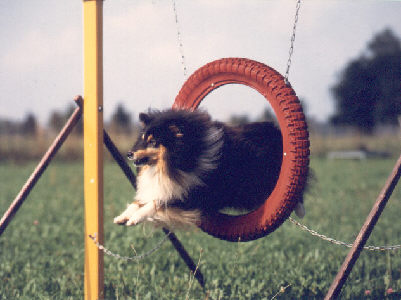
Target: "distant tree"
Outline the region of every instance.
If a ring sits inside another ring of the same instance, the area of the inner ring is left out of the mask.
[[[273,112],[270,109],[266,108],[259,117],[257,117],[256,121],[261,122],[275,122],[276,119]]]
[[[50,115],[48,122],[48,128],[55,132],[59,132],[64,126],[76,108],[74,105],[71,105],[66,108],[65,112],[53,111]],[[82,135],[83,131],[83,128],[82,117],[75,126],[73,133],[77,134]]]
[[[132,121],[130,113],[128,113],[124,106],[121,103],[117,105],[116,109],[111,118],[111,126],[113,130],[119,133],[130,133],[132,130]]]
[[[17,122],[5,119],[0,119],[0,135],[4,134],[5,135],[10,135],[19,133],[20,129],[20,124]]]
[[[48,123],[48,126],[52,131],[57,132],[61,130],[65,123],[65,118],[63,114],[57,111],[53,111],[50,115]]]
[[[234,115],[230,116],[228,123],[232,124],[233,125],[240,125],[245,124],[250,122],[248,115],[244,115],[246,114],[242,115]]]
[[[21,124],[21,133],[25,135],[31,135],[33,136],[37,134],[38,130],[38,123],[35,116],[31,113],[28,113],[25,117]]]
[[[64,120],[63,126],[71,116],[75,110],[76,108],[76,106],[72,104],[68,106],[65,112],[64,116],[65,122]],[[84,134],[83,133],[83,117],[81,117],[79,121],[77,123],[74,128],[73,133],[80,135]]]
[[[257,116],[255,121],[260,122],[269,122],[278,123],[277,117],[276,117],[275,113],[271,107],[266,107],[263,111],[259,116]],[[302,106],[304,115],[307,115],[307,107],[306,103],[303,98],[299,98],[299,100]]]
[[[367,50],[365,54],[349,63],[343,71],[340,80],[330,89],[336,102],[336,114],[332,116],[331,122],[336,125],[349,125],[357,128],[366,133],[371,133],[377,124],[397,124],[398,117],[401,113],[401,45],[400,40],[390,29],[386,29],[374,37],[368,44]]]

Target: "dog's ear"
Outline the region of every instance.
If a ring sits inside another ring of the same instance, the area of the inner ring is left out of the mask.
[[[144,113],[140,113],[139,116],[140,123],[141,121],[145,127],[147,125],[149,124],[151,119],[148,114]]]
[[[183,134],[179,128],[174,124],[173,124],[169,126],[170,131],[178,138],[182,138],[183,136]]]

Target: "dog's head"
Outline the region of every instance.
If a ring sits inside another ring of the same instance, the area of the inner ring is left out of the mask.
[[[201,111],[192,112],[185,110],[167,110],[165,111],[151,111],[139,114],[139,119],[142,125],[141,131],[132,149],[128,154],[128,158],[133,161],[136,166],[148,166],[160,164],[161,167],[166,167],[168,172],[173,169],[177,169],[188,172],[196,168],[199,160],[198,158],[205,149],[204,140],[211,122],[209,115]]]

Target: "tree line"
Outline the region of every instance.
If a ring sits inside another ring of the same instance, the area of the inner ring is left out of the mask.
[[[75,109],[75,105],[70,105],[63,111],[58,111],[56,110],[51,112],[45,126],[41,126],[33,113],[27,113],[22,121],[2,120],[0,118],[0,135],[22,135],[33,136],[39,133],[40,130],[47,130],[56,133],[61,130]],[[121,104],[118,104],[109,121],[105,123],[105,127],[118,134],[130,134],[134,129],[135,125],[132,118],[132,114]],[[82,135],[83,133],[83,123],[81,118],[73,130],[73,134]]]
[[[45,127],[40,126],[35,116],[31,113],[27,113],[23,120],[21,121],[0,120],[0,135],[21,135],[34,136],[41,130],[48,130],[54,133],[59,132],[63,127],[76,108],[72,105],[67,107],[64,111],[55,111],[51,112]],[[122,103],[118,104],[109,121],[105,123],[105,127],[112,132],[116,134],[131,134],[137,125],[132,118],[133,114],[128,111]],[[254,121],[260,122],[265,121],[275,122],[275,117],[273,113],[270,109],[265,109],[255,120],[251,120],[248,115],[244,114],[233,115],[228,118],[228,123],[235,125],[247,123]],[[82,135],[83,133],[83,123],[81,118],[74,129],[73,134]]]
[[[387,28],[373,36],[360,56],[346,64],[336,82],[330,89],[335,103],[335,112],[327,121],[334,126],[346,126],[356,128],[362,133],[371,134],[378,125],[396,125],[400,122],[401,110],[401,42],[391,29]],[[0,134],[11,134],[34,135],[38,132],[39,128],[38,122],[32,113],[28,113],[20,123],[8,120],[0,120]],[[111,119],[105,126],[117,133],[124,134],[130,134],[134,127],[132,114],[127,111],[123,104],[119,104],[112,115]],[[50,130],[57,132],[61,129],[75,108],[72,104],[63,112],[55,111],[51,113],[46,127]],[[248,115],[234,115],[230,117],[229,122],[235,124],[246,123],[250,121]],[[275,120],[270,110],[264,110],[256,121]],[[75,134],[83,134],[82,120],[75,129]]]

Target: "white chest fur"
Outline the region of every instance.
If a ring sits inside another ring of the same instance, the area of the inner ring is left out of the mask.
[[[208,149],[197,158],[197,168],[189,173],[178,170],[176,170],[176,174],[179,178],[178,182],[170,178],[166,172],[166,166],[162,164],[157,164],[150,166],[146,166],[140,173],[137,179],[137,192],[135,198],[140,203],[145,204],[154,201],[158,207],[169,202],[169,200],[184,200],[188,193],[193,187],[203,185],[202,179],[201,178],[202,174],[209,172],[217,167],[217,162],[219,158],[221,148],[223,144],[222,135],[223,137],[223,131],[218,128],[211,127],[205,136],[203,141]]]
[[[157,204],[160,205],[166,204],[170,199],[182,199],[185,193],[185,189],[177,183],[171,179],[163,172],[161,172],[157,166],[150,166],[143,169],[137,179],[137,192],[135,197],[137,201],[143,204],[148,203],[155,200]]]

